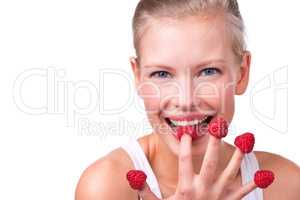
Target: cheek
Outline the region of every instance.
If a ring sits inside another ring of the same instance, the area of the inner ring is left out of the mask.
[[[139,95],[142,99],[144,103],[145,107],[146,110],[148,114],[154,114],[158,112],[159,112],[161,95],[161,92],[159,88],[156,84],[149,82],[144,82],[140,84],[138,88],[138,93]]]
[[[231,121],[234,113],[234,101],[235,89],[235,85],[233,82],[229,82],[225,84],[220,89],[220,93],[222,94],[219,101],[219,113],[225,117],[228,121],[229,122]]]
[[[234,91],[235,85],[232,83],[228,81],[222,80],[222,81],[211,83],[213,82],[208,82],[199,84],[195,91],[195,98],[196,98],[198,102],[204,102],[211,107],[220,114],[225,116],[227,115],[231,115],[233,111],[234,107]]]
[[[234,111],[234,99],[235,89],[235,85],[229,85],[225,88],[224,89],[224,93],[223,97],[224,95],[222,102],[223,100],[223,109],[222,107],[223,114],[232,115]]]
[[[175,82],[170,81],[170,82],[161,83],[157,83],[151,82],[144,83],[140,86],[139,95],[142,98],[148,115],[155,114],[159,114],[163,109],[165,113],[169,112],[172,112],[173,107],[172,106],[168,106],[170,102],[171,102],[175,99],[178,99],[180,96],[180,92],[181,90],[179,85]]]

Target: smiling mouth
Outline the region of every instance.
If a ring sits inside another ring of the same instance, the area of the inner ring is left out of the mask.
[[[176,129],[181,126],[191,126],[199,130],[207,129],[210,122],[214,117],[213,115],[208,115],[206,116],[200,120],[195,124],[191,124],[184,122],[175,122],[173,121],[169,118],[164,118],[165,121],[174,132],[176,132]]]

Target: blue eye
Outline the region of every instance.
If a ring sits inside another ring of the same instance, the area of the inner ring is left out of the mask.
[[[150,77],[156,76],[158,78],[168,78],[165,76],[171,75],[167,72],[165,71],[157,71],[152,73],[151,72]]]
[[[210,76],[220,73],[220,70],[216,68],[208,68],[201,70],[200,73],[201,76]]]

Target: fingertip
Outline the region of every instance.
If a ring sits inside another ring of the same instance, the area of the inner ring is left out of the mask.
[[[146,181],[143,186],[143,187],[138,190],[137,191],[139,195],[144,196],[145,196],[145,194],[149,192],[150,190],[151,192],[151,190],[148,184],[147,183]]]
[[[221,138],[216,137],[212,135],[210,135],[209,138],[210,143],[213,144],[217,144],[221,143],[222,139],[221,141]]]
[[[238,148],[236,148],[234,152],[234,155],[235,159],[236,159],[240,161],[242,160],[244,156],[244,152],[243,152]]]
[[[191,142],[192,140],[192,139],[191,135],[187,134],[183,134],[183,136],[181,138],[181,142]]]
[[[248,189],[245,189],[249,192],[253,191],[254,190],[258,187],[253,180],[249,182],[246,187]]]
[[[254,181],[251,181],[249,182],[245,185],[241,187],[240,188],[235,194],[234,194],[232,199],[240,199],[244,197],[251,192],[257,188],[257,187]]]
[[[258,187],[253,179],[252,182],[251,180],[248,184],[250,189],[251,187],[253,191],[255,189]]]
[[[184,134],[181,139],[180,142],[180,155],[185,155],[190,154],[191,150],[192,143],[192,139],[190,135],[186,134]]]

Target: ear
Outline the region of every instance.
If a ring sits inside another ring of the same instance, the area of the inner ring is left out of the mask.
[[[138,59],[137,57],[133,57],[133,56],[129,58],[132,70],[134,75],[135,83],[136,88],[137,88],[140,82],[140,70],[139,66]]]
[[[242,61],[240,68],[238,77],[236,85],[236,95],[240,95],[244,94],[247,88],[249,80],[249,76],[251,61],[251,54],[249,51],[245,51],[243,54]]]

